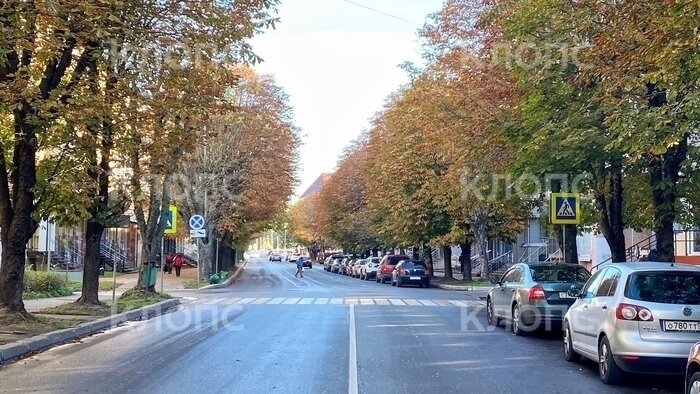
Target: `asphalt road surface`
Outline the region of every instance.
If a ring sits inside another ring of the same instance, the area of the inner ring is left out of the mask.
[[[248,265],[243,276],[230,288],[207,291],[183,291],[173,295],[185,298],[182,306],[175,312],[147,321],[130,323],[72,344],[65,345],[0,368],[0,392],[75,392],[193,393],[378,393],[635,393],[682,392],[682,377],[665,378],[631,377],[625,386],[607,387],[599,381],[595,364],[590,362],[570,363],[563,360],[560,333],[547,333],[517,338],[502,327],[490,328],[486,325],[484,304],[479,295],[433,289],[397,288],[325,272],[321,266],[305,271],[305,278],[294,278],[295,266],[289,263],[259,260]]]

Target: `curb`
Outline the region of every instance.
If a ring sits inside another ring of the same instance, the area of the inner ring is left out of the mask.
[[[244,269],[248,262],[247,259],[238,269],[236,272],[223,282],[219,284],[213,284],[204,286],[199,288],[198,290],[203,290],[216,289],[225,288],[229,286],[243,273]]]
[[[476,286],[449,285],[445,284],[433,283],[432,286],[433,287],[445,290],[458,291],[487,291],[491,289],[490,287]]]
[[[168,309],[180,304],[179,299],[170,299],[138,309],[84,323],[74,327],[55,331],[39,335],[12,343],[0,346],[0,365],[34,352],[43,351],[55,346],[105,330],[129,321],[140,320],[145,320],[162,314]]]

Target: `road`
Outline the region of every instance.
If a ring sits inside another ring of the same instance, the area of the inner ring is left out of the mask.
[[[240,279],[230,288],[207,291],[182,291],[173,295],[184,297],[183,304],[177,311],[151,320],[130,323],[72,344],[61,346],[0,369],[0,392],[48,392],[65,393],[88,392],[181,393],[206,392],[235,393],[457,393],[609,393],[682,392],[682,378],[656,379],[633,377],[626,386],[607,387],[598,380],[596,366],[591,362],[567,363],[562,356],[560,335],[546,334],[518,338],[501,328],[487,328],[483,303],[477,295],[435,289],[397,288],[328,273],[319,266],[305,272],[305,278],[294,278],[294,264],[258,260],[250,263]]]

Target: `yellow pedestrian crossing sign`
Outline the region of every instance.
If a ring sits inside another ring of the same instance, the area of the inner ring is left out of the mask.
[[[164,234],[168,235],[172,235],[177,234],[177,219],[178,211],[176,206],[170,204],[168,211],[164,211],[166,223]]]
[[[580,194],[576,193],[552,193],[550,201],[550,212],[551,222],[554,224],[578,224],[581,222],[580,199]]]

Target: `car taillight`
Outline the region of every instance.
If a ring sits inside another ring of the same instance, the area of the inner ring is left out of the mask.
[[[536,285],[529,289],[528,294],[528,298],[531,303],[535,302],[536,301],[542,301],[546,299],[545,293],[544,290],[541,285]]]
[[[617,319],[629,321],[643,321],[648,322],[654,320],[652,313],[649,309],[640,306],[629,304],[622,303],[617,306],[616,311],[616,315]]]

